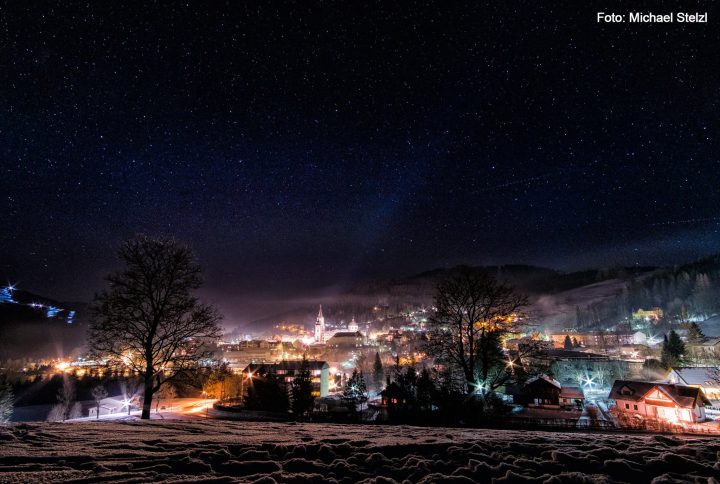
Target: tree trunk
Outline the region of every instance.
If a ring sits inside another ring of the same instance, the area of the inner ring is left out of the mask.
[[[141,419],[150,419],[152,399],[153,395],[152,380],[146,380],[144,388],[143,405]]]

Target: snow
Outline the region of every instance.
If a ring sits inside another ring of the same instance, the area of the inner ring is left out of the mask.
[[[720,315],[716,315],[704,321],[698,323],[704,335],[709,338],[715,338],[720,337]]]
[[[720,473],[715,468],[720,442],[713,438],[612,434],[561,433],[396,426],[293,423],[234,422],[216,420],[157,420],[142,422],[136,419],[124,421],[16,424],[0,428],[0,482],[94,482],[98,481],[129,482],[167,481],[178,482],[391,482],[647,482],[689,481],[706,482]]]

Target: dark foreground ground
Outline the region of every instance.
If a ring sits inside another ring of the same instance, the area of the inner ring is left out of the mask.
[[[208,421],[111,422],[51,424],[20,424],[0,428],[0,482],[142,482],[155,481],[178,482],[384,482],[710,482],[720,478],[720,440],[709,438],[606,434],[559,433],[407,427]]]

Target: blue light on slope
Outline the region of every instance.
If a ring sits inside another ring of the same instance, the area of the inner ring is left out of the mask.
[[[54,307],[55,306],[48,306],[46,315],[48,318],[52,318],[56,316],[62,309]]]
[[[14,287],[10,285],[11,286],[4,287],[0,289],[0,303],[16,303],[16,301],[12,299],[12,293],[15,288]]]

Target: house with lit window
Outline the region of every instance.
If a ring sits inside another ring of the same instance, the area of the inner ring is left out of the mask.
[[[673,367],[668,376],[669,383],[697,387],[701,388],[709,400],[720,400],[720,384],[718,380],[720,377],[720,373],[716,367]]]
[[[242,372],[244,378],[254,378],[269,374],[275,375],[286,383],[289,387],[297,374],[298,375],[303,368],[303,361],[299,360],[294,360],[290,361],[283,361],[276,363],[250,364]],[[318,361],[312,360],[306,362],[311,375],[313,386],[313,396],[318,397],[326,397],[329,392],[329,365],[324,361]]]
[[[693,423],[705,420],[705,406],[711,404],[700,387],[697,387],[667,383],[658,383],[639,381],[616,380],[609,395],[609,399],[614,400],[616,411],[624,414],[665,421],[672,423]]]
[[[558,381],[551,377],[546,375],[540,375],[528,380],[525,384],[507,387],[506,394],[513,396],[513,403],[528,407],[547,408],[564,408],[581,407],[584,403],[585,397],[582,389],[574,386],[563,386]]]

